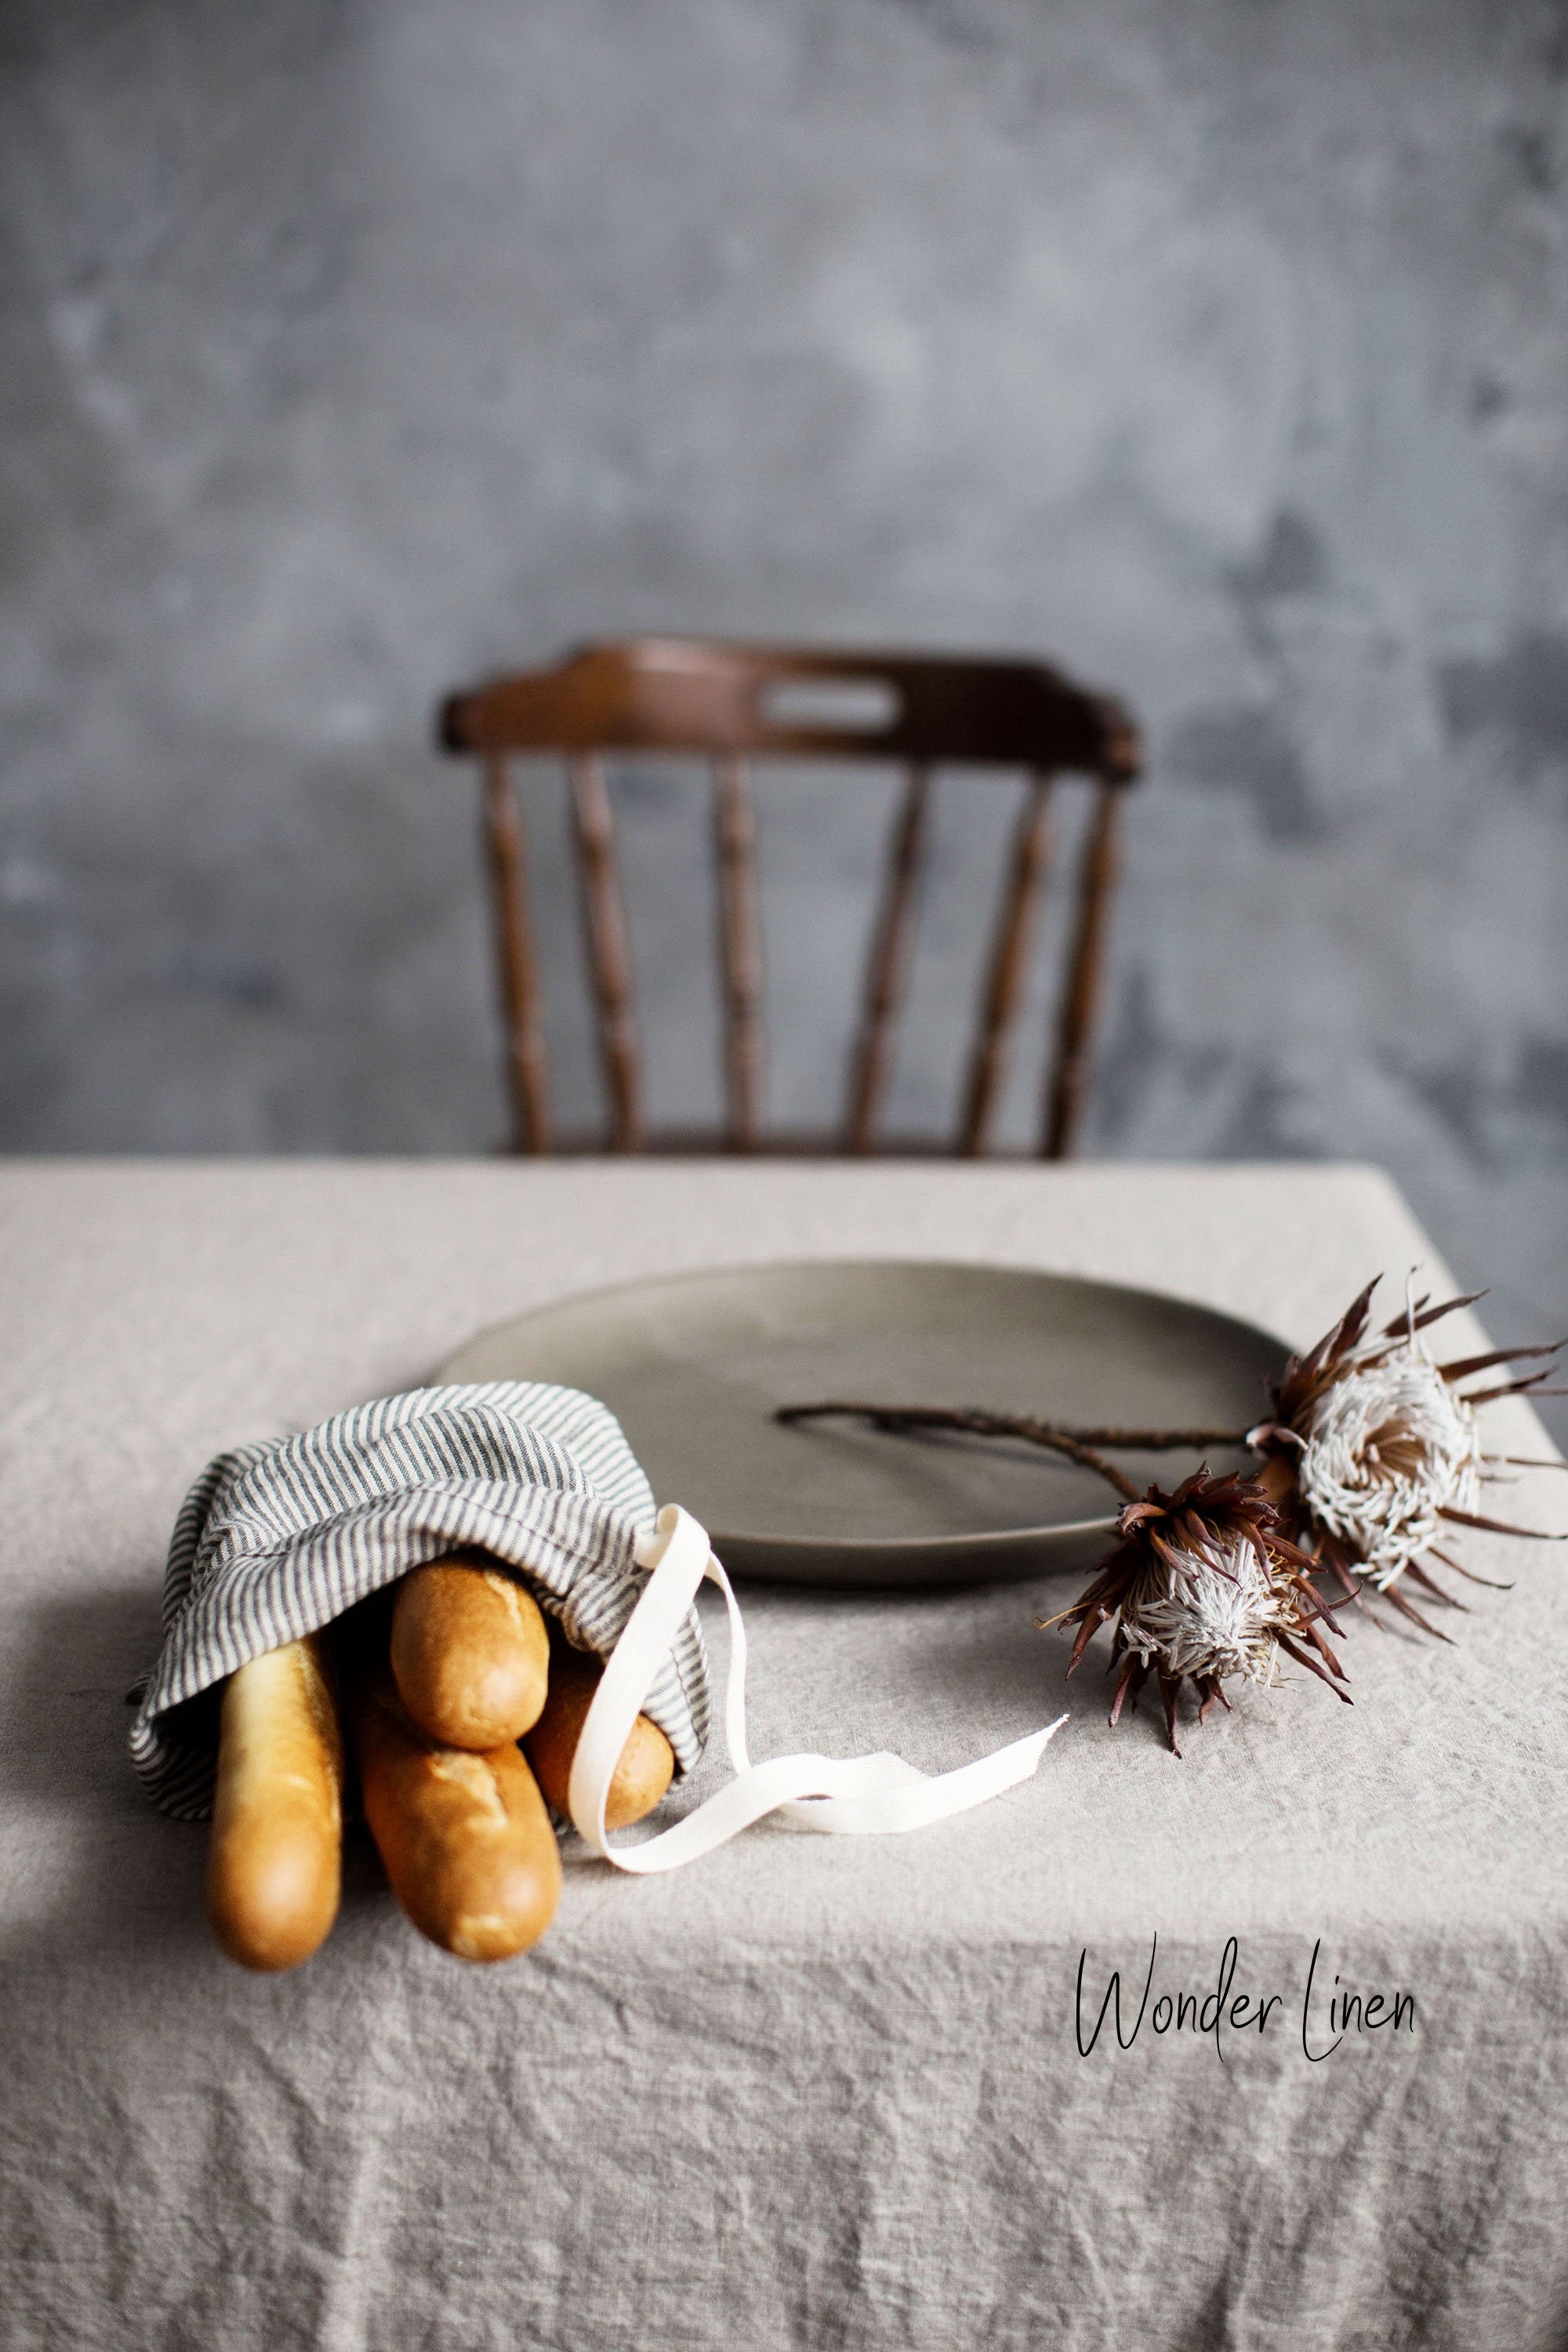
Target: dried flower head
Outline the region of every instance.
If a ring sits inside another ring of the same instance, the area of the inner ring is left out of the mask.
[[[1454,1524],[1520,1535],[1533,1533],[1480,1516],[1476,1509],[1491,1459],[1484,1452],[1476,1410],[1495,1397],[1538,1388],[1547,1370],[1466,1394],[1459,1382],[1520,1358],[1556,1355],[1554,1347],[1500,1349],[1446,1365],[1436,1363],[1420,1334],[1474,1297],[1454,1298],[1436,1307],[1416,1300],[1370,1340],[1365,1335],[1374,1282],[1368,1285],[1340,1322],[1303,1358],[1292,1358],[1274,1392],[1274,1419],[1248,1433],[1250,1441],[1273,1457],[1264,1481],[1277,1495],[1290,1532],[1353,1598],[1359,1578],[1431,1633],[1438,1632],[1394,1586],[1406,1574],[1436,1597],[1458,1606],[1421,1563],[1428,1555],[1466,1575],[1459,1563],[1436,1548]]]
[[[1444,1506],[1472,1507],[1479,1502],[1483,1460],[1476,1410],[1452,1389],[1417,1340],[1390,1357],[1348,1371],[1316,1401],[1309,1413],[1297,1470],[1298,1492],[1313,1520],[1352,1547],[1365,1573],[1379,1586],[1386,1586],[1416,1554],[1428,1549],[1442,1535]]]
[[[1342,1668],[1318,1627],[1328,1612],[1309,1580],[1315,1563],[1287,1537],[1275,1507],[1257,1481],[1234,1473],[1215,1479],[1204,1467],[1168,1495],[1155,1486],[1124,1507],[1118,1520],[1119,1542],[1078,1602],[1053,1623],[1079,1626],[1068,1672],[1074,1672],[1097,1628],[1113,1619],[1112,1665],[1121,1663],[1109,1719],[1113,1727],[1152,1670],[1158,1678],[1171,1748],[1179,1756],[1175,1725],[1181,1685],[1189,1681],[1198,1697],[1200,1724],[1224,1697],[1223,1683],[1237,1676],[1267,1686],[1277,1678],[1281,1654],[1310,1668],[1348,1702]]]

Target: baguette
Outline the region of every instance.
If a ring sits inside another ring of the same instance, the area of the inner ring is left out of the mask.
[[[543,1618],[534,1599],[511,1578],[482,1567],[447,1559],[412,1570],[398,1586],[392,1619],[389,1656],[399,1696],[412,1721],[437,1744],[487,1753],[514,1740],[534,1725],[545,1702],[550,1647]]]
[[[544,1797],[558,1814],[569,1819],[568,1794],[572,1769],[582,1729],[603,1672],[602,1664],[557,1643],[551,1658],[549,1691],[542,1714],[524,1741],[525,1751]],[[645,1715],[639,1714],[624,1747],[609,1787],[605,1827],[613,1831],[640,1821],[660,1801],[671,1784],[675,1768],[674,1753],[665,1734]]]
[[[357,1680],[351,1706],[351,1719],[365,1815],[395,1897],[416,1928],[441,1948],[468,1961],[485,1962],[510,1958],[531,1946],[549,1926],[559,1898],[563,1875],[556,1837],[534,1778],[514,1743],[482,1753],[432,1742],[405,1715],[390,1675],[372,1671]]]
[[[279,1972],[308,1958],[326,1938],[337,1913],[341,1893],[342,1742],[331,1685],[318,1638],[310,1636],[279,1647],[241,1666],[229,1679],[222,1699],[216,1785],[206,1885],[207,1913],[214,1937],[229,1958],[252,1969]]]

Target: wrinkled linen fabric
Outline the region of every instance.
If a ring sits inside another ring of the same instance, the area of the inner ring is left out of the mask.
[[[613,1414],[598,1400],[560,1385],[500,1381],[434,1387],[374,1400],[298,1433],[235,1448],[213,1459],[191,1489],[176,1520],[163,1577],[164,1644],[139,1701],[130,1737],[132,1763],[150,1798],[174,1819],[197,1820],[211,1813],[217,1729],[212,1713],[187,1704],[258,1655],[319,1630],[416,1567],[461,1549],[476,1549],[526,1586],[577,1648],[608,1657],[647,1582],[633,1554],[656,1517],[650,1486]],[[680,1771],[690,1770],[707,1738],[710,1692],[701,1632],[695,1612],[688,1612],[642,1705],[670,1740]]]
[[[465,1968],[409,1930],[361,1840],[352,1839],[342,1919],[323,1951],[288,1976],[257,1979],[213,1950],[203,1916],[201,1829],[168,1820],[146,1802],[125,1756],[123,1690],[158,1645],[158,1589],[169,1529],[192,1466],[233,1432],[299,1427],[336,1402],[405,1387],[471,1330],[526,1305],[641,1275],[709,1263],[850,1255],[968,1257],[1152,1285],[1312,1341],[1377,1266],[1445,1279],[1417,1226],[1373,1173],[1329,1168],[163,1165],[0,1169],[0,2345],[5,2352],[1559,2352],[1568,2341],[1568,1548],[1465,1538],[1464,1558],[1482,1575],[1453,1647],[1347,1624],[1353,1708],[1301,1675],[1165,1750],[1157,1719],[1103,1720],[1110,1693],[1093,1655],[1064,1680],[1068,1644],[1032,1621],[1066,1606],[1070,1579],[910,1597],[744,1593],[757,1751],[889,1748],[938,1770],[1070,1712],[1035,1778],[994,1802],[914,1836],[851,1840],[766,1823],[687,1870],[626,1880],[565,1847],[565,1886],[555,1924],[532,1953],[498,1969]],[[1110,2027],[1080,2056],[1074,2011],[1080,1956],[1087,2026],[1119,1969],[1131,2032],[1156,1937],[1150,2012],[1162,1996],[1215,1991],[1230,1937],[1237,1943],[1234,1994],[1284,1996],[1265,2032],[1151,2023],[1122,2049]],[[1308,2056],[1302,2003],[1316,1950],[1310,2048],[1333,2036],[1327,2002],[1347,1987],[1414,1995],[1415,2023],[1357,2032]],[[1521,1470],[1504,1514],[1562,1527],[1568,1477]],[[1489,1450],[1550,1453],[1521,1406],[1489,1414]],[[671,1801],[700,1802],[722,1760],[710,1753]]]

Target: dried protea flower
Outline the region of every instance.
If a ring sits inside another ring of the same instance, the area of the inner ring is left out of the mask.
[[[1459,1384],[1519,1360],[1556,1357],[1564,1343],[1498,1349],[1444,1365],[1434,1360],[1420,1334],[1482,1293],[1432,1305],[1420,1298],[1369,1339],[1367,1327],[1375,1278],[1313,1349],[1290,1360],[1272,1392],[1272,1417],[1250,1430],[1075,1424],[967,1407],[833,1401],[778,1408],[781,1422],[847,1413],[889,1431],[937,1430],[1031,1443],[1096,1471],[1131,1504],[1120,1523],[1126,1543],[1102,1570],[1102,1579],[1127,1557],[1140,1510],[1203,1512],[1195,1499],[1234,1482],[1190,1479],[1173,1497],[1138,1489],[1104,1451],[1250,1447],[1264,1456],[1255,1481],[1241,1481],[1242,1491],[1279,1514],[1265,1540],[1274,1556],[1332,1578],[1339,1592],[1361,1606],[1365,1587],[1428,1632],[1447,1640],[1400,1588],[1405,1578],[1448,1605],[1462,1606],[1431,1574],[1429,1560],[1488,1585],[1436,1544],[1449,1525],[1544,1540],[1561,1540],[1479,1514],[1474,1507],[1498,1466],[1563,1467],[1482,1451],[1476,1412],[1491,1400],[1516,1393],[1568,1394],[1545,1387],[1552,1367],[1475,1390]],[[1205,1657],[1273,1656],[1268,1640],[1237,1633],[1267,1606],[1260,1591],[1246,1608],[1234,1560],[1216,1570],[1214,1542],[1203,1549],[1214,1607],[1196,1612],[1192,1575],[1165,1593],[1151,1590],[1130,1616],[1122,1610],[1117,1646],[1129,1654],[1116,1706],[1159,1657],[1175,1684],[1187,1677],[1203,1692],[1205,1715],[1227,1675],[1254,1673],[1243,1664],[1204,1665]],[[1093,1620],[1097,1624],[1123,1608],[1120,1590]],[[1167,1582],[1175,1572],[1155,1547]]]
[[[1373,1582],[1384,1587],[1417,1554],[1429,1549],[1442,1536],[1444,1506],[1471,1508],[1479,1502],[1483,1456],[1476,1410],[1451,1387],[1417,1340],[1364,1367],[1351,1369],[1318,1398],[1310,1409],[1297,1470],[1298,1491],[1314,1520],[1351,1546]]]
[[[1292,1358],[1274,1391],[1274,1418],[1247,1435],[1273,1458],[1263,1480],[1278,1498],[1291,1532],[1352,1597],[1361,1579],[1429,1632],[1439,1632],[1394,1586],[1405,1574],[1436,1597],[1458,1606],[1421,1562],[1427,1555],[1468,1576],[1460,1563],[1436,1548],[1451,1525],[1474,1527],[1518,1536],[1534,1533],[1479,1515],[1475,1509],[1492,1459],[1483,1452],[1476,1409],[1497,1396],[1534,1389],[1549,1376],[1543,1371],[1466,1394],[1458,1383],[1517,1359],[1556,1354],[1553,1347],[1503,1348],[1443,1366],[1435,1361],[1420,1334],[1474,1297],[1455,1298],[1435,1307],[1416,1300],[1369,1341],[1365,1335],[1374,1282],[1368,1285],[1342,1319],[1304,1358]]]
[[[1109,1720],[1114,1726],[1152,1670],[1158,1678],[1171,1748],[1178,1755],[1177,1709],[1182,1683],[1190,1682],[1198,1697],[1200,1724],[1217,1702],[1229,1706],[1222,1684],[1236,1676],[1266,1686],[1277,1678],[1281,1654],[1308,1667],[1348,1703],[1342,1668],[1318,1627],[1328,1611],[1309,1580],[1315,1563],[1287,1537],[1276,1507],[1256,1480],[1235,1474],[1213,1478],[1205,1466],[1168,1495],[1155,1486],[1123,1507],[1118,1521],[1119,1545],[1100,1564],[1093,1582],[1071,1610],[1041,1623],[1079,1624],[1068,1673],[1075,1671],[1096,1629],[1113,1619],[1112,1665],[1121,1661]]]

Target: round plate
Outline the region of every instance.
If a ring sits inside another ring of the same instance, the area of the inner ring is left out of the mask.
[[[776,1404],[828,1398],[970,1406],[1078,1422],[1245,1429],[1259,1418],[1287,1351],[1262,1330],[1211,1310],[1147,1291],[1033,1271],[961,1264],[849,1261],[781,1264],[650,1279],[568,1299],[519,1316],[464,1344],[432,1376],[440,1382],[527,1378],[589,1391],[616,1412],[661,1503],[680,1502],[704,1523],[731,1573],[775,1581],[881,1588],[1028,1576],[1086,1565],[1105,1550],[1116,1504],[1100,1479],[1033,1446],[948,1434],[889,1435],[847,1420],[783,1426],[772,1418]],[[1195,1454],[1119,1456],[1137,1483],[1173,1484],[1197,1464]],[[1216,1470],[1242,1458],[1214,1453]]]

